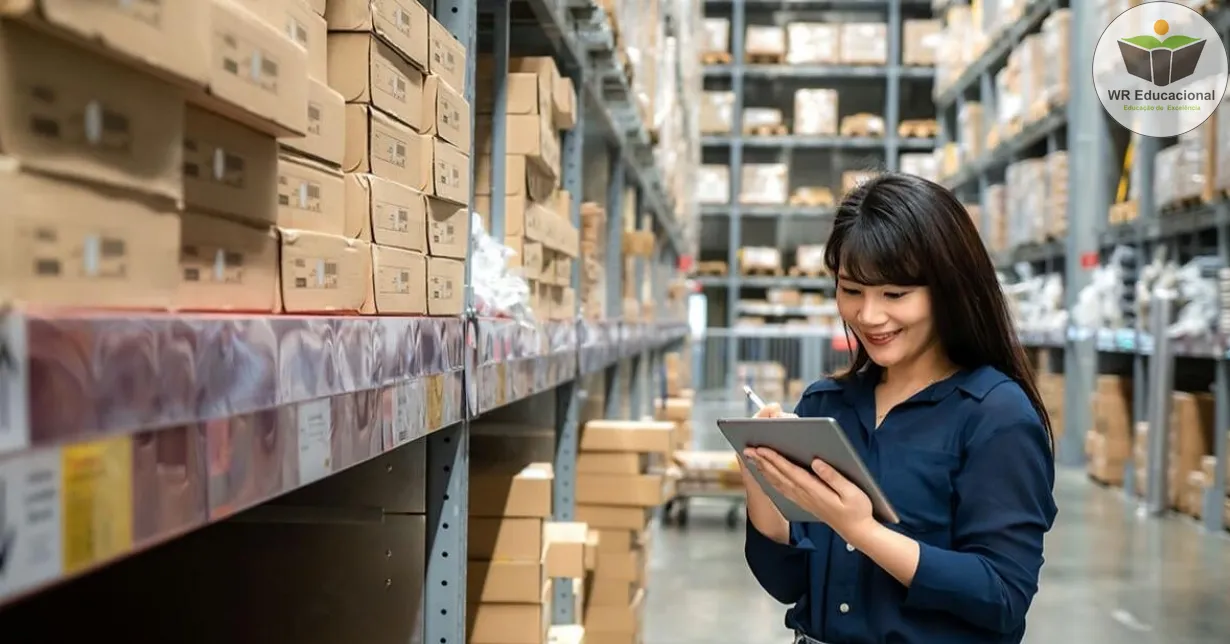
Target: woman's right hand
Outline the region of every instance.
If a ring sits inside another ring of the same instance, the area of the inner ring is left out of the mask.
[[[750,473],[742,457],[739,463],[744,484],[749,518],[757,529],[772,540],[785,544],[789,542],[789,524]],[[754,418],[784,418],[797,417],[796,414],[784,412],[779,403],[770,403],[755,413]]]
[[[753,417],[756,418],[797,418],[796,414],[784,412],[779,403],[774,402],[768,404],[757,412]]]

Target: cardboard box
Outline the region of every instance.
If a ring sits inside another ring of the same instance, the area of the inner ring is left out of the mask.
[[[547,578],[545,564],[539,561],[480,561],[472,560],[467,562],[467,601],[471,603],[538,603],[542,592],[542,587]]]
[[[465,266],[463,261],[445,258],[431,257],[428,262],[428,315],[443,316],[460,315],[464,307]]]
[[[147,200],[131,199],[115,190],[21,172],[18,162],[8,156],[0,158],[0,248],[0,301],[26,302],[50,306],[162,309],[170,306],[177,292],[180,221],[168,205],[163,209]]]
[[[555,127],[560,130],[570,130],[576,125],[577,119],[576,107],[577,103],[577,93],[572,79],[566,76],[560,76],[555,80],[554,94],[555,100],[553,116]]]
[[[286,229],[279,229],[281,245],[281,261],[280,278],[283,311],[290,313],[361,312],[370,288],[371,252],[367,242],[313,231]]]
[[[509,195],[504,198],[504,234],[506,240],[524,237],[526,228],[526,215],[529,207],[529,203],[524,195]],[[476,195],[473,210],[484,215],[486,224],[490,231],[490,216],[492,212],[491,196]]]
[[[468,518],[468,542],[467,555],[470,560],[486,560],[517,561],[541,563],[544,555],[543,522],[540,518],[475,517]]]
[[[414,67],[390,47],[374,36],[366,33],[333,33],[329,35],[328,58],[330,85],[341,94],[347,103],[372,105],[420,132],[426,132],[431,123],[424,115],[424,77],[422,72]]]
[[[278,220],[278,148],[276,140],[271,136],[191,105],[185,113],[182,149],[183,192],[187,208],[238,218],[259,225],[270,225]]]
[[[468,206],[453,203],[428,196],[427,203],[428,236],[427,241],[429,253],[435,257],[444,257],[465,260],[468,251],[470,224],[470,210]]]
[[[342,166],[344,172],[359,172],[373,174],[422,192],[429,190],[432,184],[433,152],[432,139],[417,133],[384,113],[367,105],[347,104],[346,109],[346,149]]]
[[[293,42],[303,48],[307,53],[309,77],[316,80],[327,82],[327,25],[325,19],[314,11],[304,0],[239,0],[242,4]]]
[[[204,107],[274,136],[302,136],[307,130],[307,116],[302,106],[307,104],[309,92],[307,52],[269,24],[231,0],[210,0],[211,53],[207,92],[194,93],[191,100]]]
[[[639,532],[644,530],[650,521],[650,511],[644,508],[634,507],[622,507],[598,505],[592,505],[577,503],[575,520],[584,522],[592,528],[607,530],[621,529]]]
[[[469,629],[468,644],[541,644],[546,641],[548,631],[551,624],[551,599],[553,584],[552,579],[547,579],[539,592],[539,600],[533,603],[483,603],[467,607],[467,613],[473,615]]]
[[[276,233],[270,229],[254,227],[199,213],[186,212],[181,215],[182,229],[179,258],[180,280],[173,308],[189,311],[277,312],[280,304],[277,286],[279,272],[278,241]]]
[[[345,230],[345,189],[342,173],[322,164],[300,157],[281,155],[278,165],[278,209],[277,226],[284,228],[307,230],[342,236]]]
[[[459,92],[451,87],[438,76],[431,75],[426,78],[423,94],[423,118],[426,128],[423,133],[432,134],[454,145],[461,150],[466,151],[470,150],[471,128],[470,107]]]
[[[0,15],[20,18],[35,24],[42,23],[88,46],[106,51],[128,66],[145,67],[190,86],[203,86],[208,78],[209,58],[208,4],[204,2],[171,2],[156,4],[157,19],[150,20],[148,4],[131,2],[84,2],[80,0],[8,0],[0,3]],[[84,75],[80,68],[65,67],[75,73]],[[48,65],[54,61],[41,61]]]
[[[576,470],[578,474],[604,474],[633,475],[645,472],[648,465],[648,458],[646,454],[631,452],[602,452],[586,451],[578,454]]]
[[[314,12],[323,17],[326,13],[327,9],[327,0],[309,0],[309,5]]]
[[[279,143],[284,147],[333,165],[340,166],[344,158],[346,141],[345,136],[345,102],[341,95],[319,80],[311,79],[307,107],[307,131],[305,136],[280,138]]]
[[[373,242],[382,246],[396,247],[419,252],[427,251],[427,204],[422,193],[392,181],[371,174],[346,174],[345,179],[345,223],[346,236]]]
[[[544,537],[546,544],[546,563],[547,575],[552,578],[584,579],[586,571],[586,549],[588,534],[588,525],[577,522],[547,522],[544,527]]]
[[[430,73],[439,77],[451,88],[458,93],[464,91],[466,70],[466,47],[458,39],[433,17],[429,17],[429,64],[428,69]],[[465,150],[469,146],[462,145]]]
[[[470,477],[470,490],[469,513],[470,517],[531,517],[545,519],[552,515],[552,489],[554,478],[551,463],[532,463],[517,471],[507,471],[500,468],[472,471]]]
[[[457,147],[437,137],[433,142],[433,194],[441,199],[464,205],[469,203],[470,189],[470,167],[468,155]]]
[[[421,70],[429,70],[429,15],[427,9],[415,0],[383,0],[379,2],[368,0],[329,0],[325,13],[329,30],[333,32],[359,32],[376,34]]]
[[[654,474],[621,475],[599,474],[578,474],[576,488],[576,502],[581,503],[611,506],[628,506],[649,508],[661,505],[667,500],[666,493],[667,486],[663,476]]]
[[[662,421],[628,421],[599,419],[587,422],[584,428],[580,445],[581,451],[652,453],[670,454],[673,450],[671,439],[674,429],[674,423]]]
[[[372,297],[364,313],[412,315],[422,315],[426,313],[426,285],[427,281],[426,256],[418,252],[372,244],[371,248],[372,256]]]
[[[184,192],[181,170],[184,117],[183,93],[166,83],[79,48],[64,43],[18,22],[0,23],[0,152],[21,162],[21,166],[65,177],[85,179],[174,200],[182,199]]]
[[[547,201],[556,191],[556,182],[554,178],[539,169],[536,165],[528,163],[528,159],[524,155],[506,154],[505,159],[505,173],[504,192],[508,195],[524,195],[536,201]],[[492,190],[491,154],[480,154],[474,163],[474,191],[476,195],[490,195]]]

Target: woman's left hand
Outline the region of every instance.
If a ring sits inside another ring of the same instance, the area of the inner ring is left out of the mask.
[[[771,449],[762,447],[745,450],[744,455],[754,463],[766,481],[793,502],[809,512],[840,535],[848,542],[856,540],[856,535],[877,525],[873,516],[871,500],[863,491],[830,466],[819,460],[813,461],[810,472],[794,464]]]

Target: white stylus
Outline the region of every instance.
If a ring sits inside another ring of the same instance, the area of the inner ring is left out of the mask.
[[[744,385],[743,390],[748,398],[756,407],[758,411],[764,409],[766,405],[762,399],[749,387],[751,386]]]

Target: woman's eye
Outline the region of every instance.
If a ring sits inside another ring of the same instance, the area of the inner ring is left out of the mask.
[[[907,293],[901,292],[889,292],[884,294],[887,299],[898,299],[907,295]]]
[[[850,295],[858,295],[859,291],[855,289],[847,288],[843,288],[841,289],[845,294]]]

